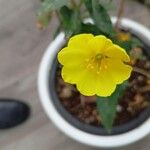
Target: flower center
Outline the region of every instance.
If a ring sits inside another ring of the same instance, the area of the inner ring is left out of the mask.
[[[97,55],[91,57],[91,58],[86,59],[87,67],[87,69],[90,69],[91,71],[91,69],[96,71],[97,74],[99,74],[103,66],[104,69],[107,69],[107,65],[106,64],[102,66],[102,62],[106,57],[107,59],[107,57],[100,53],[95,54]]]
[[[99,53],[98,54],[97,53],[95,57],[96,61],[101,61],[101,60],[103,57],[103,55]]]

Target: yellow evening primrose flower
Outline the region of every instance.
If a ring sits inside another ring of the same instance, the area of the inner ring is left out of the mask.
[[[87,96],[91,96],[96,95],[105,97],[109,96],[115,91],[116,87],[117,84],[121,84],[121,83],[129,78],[131,74],[132,69],[133,68],[125,63],[130,62],[130,58],[129,57],[124,49],[115,44],[113,44],[111,40],[102,35],[95,36],[91,34],[80,34],[72,37],[69,41],[67,47],[63,48],[58,54],[58,59],[59,61],[63,66],[61,74],[64,81],[68,83],[75,84],[80,93]]]
[[[119,32],[117,36],[117,37],[119,40],[124,42],[129,40],[131,37],[130,33],[120,32]]]

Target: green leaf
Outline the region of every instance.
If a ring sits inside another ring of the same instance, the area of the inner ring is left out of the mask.
[[[79,32],[80,31],[81,23],[80,16],[78,11],[75,11],[71,9],[66,6],[63,6],[60,10],[60,19],[62,23],[62,25],[66,33],[66,36],[69,37],[73,34],[75,34]]]
[[[101,32],[102,33],[106,35],[106,36],[113,37],[115,33],[111,20],[108,13],[107,14],[107,10],[99,3],[99,0],[85,0],[85,5],[91,17],[92,18],[93,18],[95,24],[99,29]]]
[[[68,0],[44,0],[41,4],[40,12],[38,13],[45,13],[53,11],[58,9],[67,4]]]
[[[116,41],[115,43],[117,44],[124,49],[125,49],[128,54],[130,53],[128,52],[130,52],[132,48],[132,44],[130,40],[126,41]]]
[[[88,23],[87,24],[83,23],[82,22],[81,27],[80,33],[91,33],[95,35],[98,35],[103,34],[97,27],[96,25]]]
[[[118,85],[115,91],[111,96],[107,97],[97,97],[96,103],[97,105],[97,109],[100,114],[101,118],[102,124],[108,132],[109,133],[111,133],[112,128],[116,115],[116,110],[118,102],[118,98],[121,96],[122,96],[124,91],[127,86],[127,82],[125,82],[120,85]]]
[[[114,40],[114,43],[118,44],[119,46],[125,49],[128,54],[130,53],[131,49],[135,48],[136,47],[142,47],[143,45],[140,40],[135,37],[131,37],[128,41],[124,41]]]
[[[138,47],[142,47],[143,45],[143,44],[138,38],[134,37],[133,36],[130,40],[132,44],[132,48]]]
[[[99,0],[100,4],[108,11],[111,10],[115,10],[115,8],[116,8],[114,3],[113,0]]]
[[[92,0],[92,14],[94,21],[94,22],[100,30],[109,36],[112,37],[114,36],[114,29],[110,18],[109,15],[106,10],[102,5],[100,5],[98,0]]]
[[[90,15],[92,16],[93,14],[92,1],[93,0],[85,0],[85,2],[84,2],[87,9]]]
[[[49,17],[51,12],[58,9],[67,4],[68,0],[44,0],[41,4],[41,6],[38,12],[38,19],[43,25],[47,25],[49,23],[50,19],[50,17]]]

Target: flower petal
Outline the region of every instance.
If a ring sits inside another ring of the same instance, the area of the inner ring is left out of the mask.
[[[85,73],[85,75],[83,75],[77,83],[77,88],[83,95],[90,96],[96,95],[106,97],[111,95],[114,91],[116,87],[116,84],[114,83],[112,78],[110,77],[112,76],[108,77],[107,69],[106,71],[102,70],[99,75],[96,73],[90,72],[92,73]],[[107,77],[109,78],[106,78]]]
[[[104,85],[99,86],[99,88],[96,93],[96,95],[103,97],[107,97],[111,95],[115,90],[116,88],[116,84],[109,82],[109,83],[105,81],[102,82],[104,83],[100,83]]]
[[[87,56],[87,53],[84,51],[72,48],[66,47],[67,48],[63,48],[58,54],[58,60],[62,65],[71,66],[77,66],[83,63],[84,63],[85,60]]]
[[[61,74],[64,81],[68,83],[75,84],[82,79],[82,78],[85,74],[84,67],[80,66],[72,67],[68,67],[64,66],[62,69],[62,70]]]
[[[81,50],[85,50],[83,49],[88,48],[87,44],[89,40],[91,40],[94,36],[91,34],[78,34],[80,35],[76,35],[70,38],[68,45],[68,47],[79,48]]]
[[[67,65],[71,66],[71,65],[73,66],[74,64],[78,65],[82,63],[84,63],[85,59],[89,56],[91,55],[91,51],[88,46],[87,43],[89,40],[93,38],[93,35],[91,34],[78,34],[80,35],[73,36],[69,41],[68,46],[62,49],[58,54],[58,58],[59,62],[63,65]]]
[[[129,62],[130,60],[129,56],[128,55],[124,49],[117,45],[113,44],[113,45],[106,49],[104,53],[105,53],[106,56],[117,59],[120,59],[125,62]]]
[[[108,59],[107,62],[109,71],[111,74],[113,78],[114,82],[116,82],[116,84],[120,84],[126,80],[130,77],[132,71],[132,67],[123,63],[122,61],[113,59]]]
[[[81,93],[86,96],[92,96],[96,94],[96,86],[97,88],[96,82],[96,78],[95,73],[91,72],[91,73],[87,71],[89,70],[85,70],[85,74],[84,75],[80,77],[80,79],[76,84],[77,88],[80,92]]]
[[[108,39],[104,36],[102,35],[98,35],[100,36],[96,36],[90,40],[88,46],[89,44],[90,49],[96,52],[97,53],[103,52],[103,50],[107,48],[107,47],[112,45],[112,41]]]
[[[113,79],[108,69],[102,69],[100,73],[99,80],[97,80],[97,89],[96,89],[97,91],[97,95],[100,96],[105,97],[109,96],[114,92],[116,88],[116,84]]]

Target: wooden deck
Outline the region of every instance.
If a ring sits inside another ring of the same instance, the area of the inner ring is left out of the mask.
[[[80,150],[93,150],[93,148],[85,146],[74,141],[67,137],[56,128],[49,120],[45,114],[39,100],[37,90],[37,73],[40,61],[45,50],[47,46],[52,39],[52,32],[55,28],[56,23],[55,18],[47,30],[39,31],[36,27],[36,11],[40,0],[0,0],[0,97],[10,97],[19,99],[26,102],[31,106],[32,112],[31,117],[23,124],[15,128],[7,130],[0,130],[0,150]],[[127,4],[125,16],[133,19],[141,23],[150,28],[150,11],[144,6],[130,0]],[[122,150],[133,150],[137,149],[142,150],[149,150],[150,144],[150,135],[141,141],[135,144],[122,148]]]

